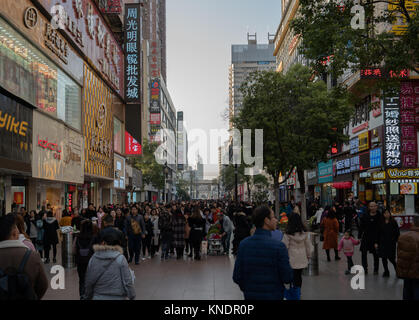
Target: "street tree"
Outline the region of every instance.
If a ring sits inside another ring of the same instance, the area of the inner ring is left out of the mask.
[[[380,67],[384,68],[387,72],[392,71],[392,75],[399,75],[404,70],[414,70],[419,73],[419,5],[414,6],[413,1],[399,0],[361,0],[359,5],[354,8],[355,2],[351,0],[300,0],[298,13],[291,23],[294,34],[301,39],[299,50],[309,61],[312,68],[319,74],[330,73],[336,78],[348,70],[356,72],[363,68]],[[400,82],[397,76],[384,77],[374,82],[371,89],[371,83],[357,83],[365,90],[370,86],[370,90],[384,89],[388,90],[397,87]],[[402,20],[406,21],[402,27],[392,30],[392,26]],[[364,24],[358,19],[361,15],[365,17]]]
[[[263,129],[263,163],[265,171],[272,177],[274,182],[275,197],[278,201],[279,178],[281,173],[289,175],[296,166],[301,189],[304,190],[304,177],[303,170],[314,168],[318,160],[326,160],[332,145],[348,141],[348,137],[343,132],[354,110],[348,100],[346,91],[339,88],[328,90],[326,84],[321,80],[313,81],[312,70],[296,63],[285,75],[274,71],[253,73],[242,86],[243,102],[240,113],[233,119],[234,126],[241,131],[245,129]],[[276,200],[275,213],[279,215],[279,204]]]
[[[159,190],[164,190],[165,179],[164,172],[164,166],[160,164],[156,161],[154,153],[157,149],[159,145],[158,143],[145,140],[142,149],[143,152],[141,156],[137,158],[134,158],[133,162],[134,166],[142,172],[143,182],[143,186],[148,184]]]
[[[185,201],[189,201],[191,198],[188,192],[188,183],[187,181],[182,179],[178,179],[176,183],[176,188],[179,199]]]

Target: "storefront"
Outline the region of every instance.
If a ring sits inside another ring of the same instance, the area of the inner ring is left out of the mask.
[[[333,176],[333,160],[331,159],[327,162],[322,162],[318,163],[318,180],[320,192],[320,202],[322,206],[331,205],[336,194],[336,189],[332,188]]]
[[[45,114],[34,110],[33,158],[32,163],[32,172],[33,182],[36,192],[36,208],[39,209],[43,206],[50,204],[57,217],[60,217],[62,210],[69,204],[73,205],[73,196],[77,199],[76,186],[82,184],[84,180],[84,140],[82,135],[75,130]],[[33,203],[31,207],[35,207]]]

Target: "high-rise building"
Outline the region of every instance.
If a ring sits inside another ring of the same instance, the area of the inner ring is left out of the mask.
[[[177,111],[177,162],[178,164],[177,169],[181,171],[185,170],[188,166],[188,148],[187,131],[185,127],[183,113],[183,111],[179,111],[178,113]]]
[[[267,44],[257,44],[257,34],[252,35],[248,34],[248,45],[232,45],[231,58],[231,65],[229,71],[229,98],[230,118],[237,115],[242,103],[243,98],[240,89],[241,86],[246,79],[252,72],[259,71],[264,71],[275,70],[276,66],[276,60],[273,54],[274,50],[274,44],[269,33],[268,36],[269,40]]]
[[[198,154],[197,157],[197,168],[196,179],[199,180],[204,180],[204,166],[202,157]]]

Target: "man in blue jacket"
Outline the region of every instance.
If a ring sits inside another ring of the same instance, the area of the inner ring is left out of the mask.
[[[289,263],[288,251],[282,242],[272,238],[272,231],[276,230],[278,221],[275,217],[273,211],[267,206],[256,207],[253,217],[256,228],[254,235],[241,241],[238,252],[233,275],[233,281],[238,284],[243,293],[246,300],[283,300],[285,284],[288,288],[293,279],[293,271]]]

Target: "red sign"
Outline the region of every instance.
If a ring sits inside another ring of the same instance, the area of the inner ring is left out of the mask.
[[[160,116],[160,113],[150,113],[150,124],[154,124],[159,125],[161,124]]]
[[[38,137],[38,146],[44,149],[49,149],[49,150],[54,152],[54,158],[58,160],[61,160],[61,154],[60,154],[62,151],[58,145],[59,144],[53,143],[48,141],[48,137],[46,140],[39,139],[39,135]]]
[[[39,0],[40,4],[53,16],[53,23],[57,24],[60,29],[61,27],[80,49],[86,57],[88,57],[96,68],[101,74],[122,97],[124,91],[124,54],[120,46],[114,37],[113,33],[106,23],[93,0],[75,0],[71,1],[65,0],[58,0],[54,1],[48,0]]]
[[[140,144],[126,131],[125,132],[125,142],[126,150],[125,154],[128,155],[141,155],[142,153],[142,148]]]
[[[23,192],[14,192],[14,202],[18,205],[22,205],[23,203]]]
[[[370,79],[391,78],[408,78],[410,74],[409,70],[394,71],[392,70],[388,71],[381,68],[367,68],[365,69],[361,69],[360,72],[361,79]]]

